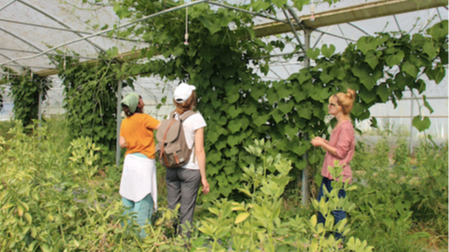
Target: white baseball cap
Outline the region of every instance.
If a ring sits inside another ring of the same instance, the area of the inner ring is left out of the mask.
[[[173,96],[174,96],[174,99],[176,102],[181,104],[187,100],[188,100],[192,93],[192,91],[196,90],[196,88],[195,86],[184,83],[181,83],[175,88]]]

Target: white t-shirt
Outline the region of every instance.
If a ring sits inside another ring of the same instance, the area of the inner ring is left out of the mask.
[[[187,145],[191,150],[193,146],[194,145],[195,133],[196,130],[202,128],[206,127],[206,123],[202,115],[198,112],[188,117],[183,123],[183,127]],[[194,150],[193,148],[188,164],[187,162],[187,164],[183,166],[183,168],[190,169],[194,169],[199,170],[199,168],[196,156],[195,157],[195,162],[193,162]],[[179,117],[175,112],[175,118],[179,120]]]

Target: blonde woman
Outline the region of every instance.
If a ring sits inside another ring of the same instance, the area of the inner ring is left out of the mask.
[[[210,190],[206,175],[206,156],[204,148],[204,130],[206,123],[203,117],[200,113],[195,113],[183,121],[183,128],[185,135],[187,144],[190,149],[194,148],[187,164],[180,168],[166,168],[167,197],[170,210],[175,208],[180,203],[179,216],[179,226],[177,226],[177,233],[182,234],[182,225],[192,222],[200,182],[202,186],[202,193],[207,194]],[[183,115],[186,111],[193,110],[196,104],[195,86],[182,83],[176,87],[174,94],[174,103],[176,107],[175,114],[175,118],[179,120],[179,117]],[[187,236],[190,237],[190,232],[187,230]]]
[[[339,164],[343,166],[343,172],[339,175],[343,177],[343,182],[352,182],[352,171],[349,163],[353,157],[355,149],[355,131],[349,115],[352,109],[356,93],[353,89],[348,89],[346,93],[338,93],[330,97],[328,106],[329,114],[334,116],[337,120],[337,124],[331,134],[329,141],[326,140],[320,137],[316,137],[310,141],[314,147],[320,147],[326,150],[326,152],[321,172],[323,177],[318,196],[318,201],[320,201],[323,196],[323,187],[325,186],[329,193],[332,189],[331,183],[334,179],[331,175],[328,168],[329,166],[333,167],[335,161],[339,161]],[[341,210],[336,210],[331,212],[333,213],[335,224],[346,217],[345,211]],[[318,216],[318,222],[325,224],[325,217],[319,211]],[[346,193],[342,188],[337,195],[342,198],[346,197]],[[335,234],[335,239],[344,239],[340,233]]]

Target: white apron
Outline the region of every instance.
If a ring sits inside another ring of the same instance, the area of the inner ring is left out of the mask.
[[[157,209],[157,191],[156,168],[156,163],[154,159],[144,158],[129,154],[125,156],[119,192],[121,196],[127,199],[132,201],[137,202],[141,201],[144,197],[150,193],[153,199],[155,212]]]

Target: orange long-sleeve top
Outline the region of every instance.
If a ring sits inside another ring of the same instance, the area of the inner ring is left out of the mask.
[[[140,153],[146,155],[149,159],[154,159],[155,154],[155,150],[154,135],[153,131],[159,124],[161,122],[154,118],[149,115],[141,113],[137,113],[129,117],[127,117],[121,122],[120,136],[124,137],[126,142],[126,147],[127,149],[125,155],[133,153]]]

